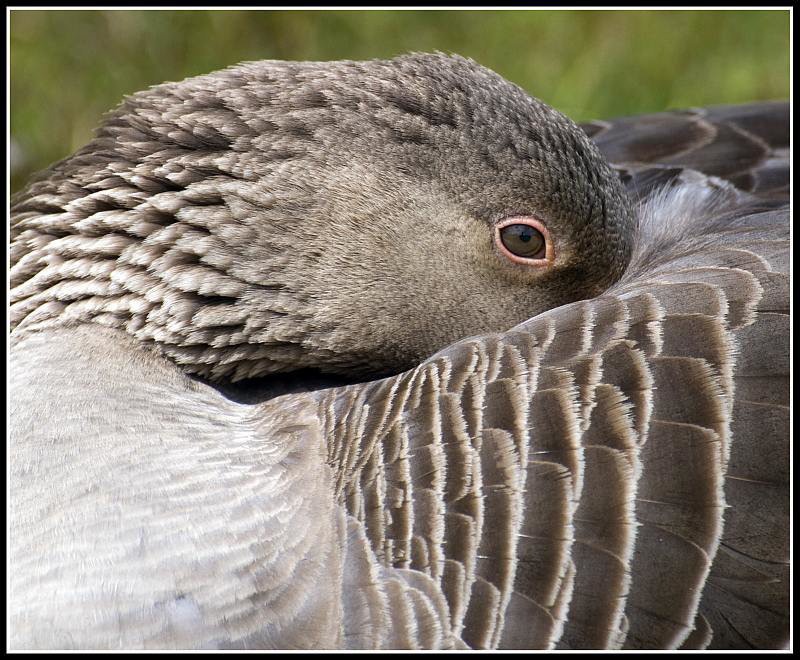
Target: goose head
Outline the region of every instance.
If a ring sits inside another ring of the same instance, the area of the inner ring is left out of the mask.
[[[12,272],[14,325],[89,321],[120,328],[193,373],[217,381],[233,381],[306,367],[358,376],[395,373],[412,366],[459,338],[508,328],[547,309],[598,294],[620,277],[630,257],[635,214],[618,178],[580,128],[563,115],[474,61],[455,56],[414,54],[387,61],[291,62],[263,61],[152,88],[128,98],[107,118],[90,144],[49,171],[13,201],[13,223]]]

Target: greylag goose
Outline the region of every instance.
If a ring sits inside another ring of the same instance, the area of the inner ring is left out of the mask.
[[[781,102],[671,112],[579,126],[476,62],[456,56],[414,54],[387,61],[304,63],[263,61],[152,88],[124,100],[86,147],[45,171],[12,199],[10,398],[10,643],[12,648],[352,648],[681,648],[774,648],[788,644],[788,343],[788,105]]]

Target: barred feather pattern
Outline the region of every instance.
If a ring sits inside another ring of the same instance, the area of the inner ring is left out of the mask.
[[[61,189],[51,208],[34,183],[35,209],[21,209],[12,251],[13,315],[30,325],[66,314],[76,325],[16,334],[10,419],[18,426],[11,446],[10,617],[14,648],[531,648],[775,648],[787,644],[789,623],[789,314],[788,107],[787,103],[689,110],[584,126],[640,204],[631,260],[620,280],[600,296],[547,311],[509,330],[457,341],[409,371],[384,380],[287,395],[255,404],[238,403],[140,345],[153,340],[178,348],[170,358],[204,376],[248,377],[268,350],[256,342],[229,351],[241,339],[213,305],[241,293],[222,260],[200,273],[195,253],[223,257],[202,225],[217,223],[216,207],[247,209],[206,182],[202,152],[182,191],[149,189],[154,183],[126,170],[129,182],[94,173],[101,191]],[[248,245],[246,227],[236,222],[220,229],[232,245]],[[278,316],[232,320],[290,333]],[[160,280],[149,279],[148,262],[160,259]]]
[[[244,251],[255,239],[251,216],[253,204],[268,208],[271,195],[251,188],[223,169],[231,157],[203,153],[183,156],[181,175],[212,167],[219,174],[216,180],[182,181],[186,189],[169,190],[164,183],[148,185],[138,168],[113,174],[104,170],[74,192],[75,198],[65,203],[64,195],[36,194],[35,186],[23,209],[15,212],[11,253],[11,327],[34,329],[57,319],[66,323],[91,323],[124,330],[144,344],[158,344],[173,360],[201,375],[216,378],[228,376],[235,380],[257,376],[269,370],[266,358],[281,365],[299,359],[289,342],[301,342],[305,328],[296,320],[309,314],[278,275],[270,280],[245,272],[233,263],[234,250]],[[239,304],[248,291],[269,291],[272,304],[255,312]],[[50,213],[41,212],[52,196]]]
[[[418,571],[433,579],[446,597],[451,628],[470,648],[768,648],[786,643],[788,600],[788,399],[783,384],[788,374],[788,246],[785,214],[753,213],[705,235],[707,248],[689,256],[664,237],[673,257],[610,289],[605,295],[543,314],[505,333],[467,340],[442,351],[416,369],[390,380],[328,393],[320,402],[338,496],[363,527],[381,564]],[[738,193],[716,181],[709,201],[694,184],[652,199],[641,212],[645,232],[649,213],[656,216],[660,226],[680,227],[681,217],[664,217],[664,209],[680,210],[679,196],[692,200],[685,216],[701,226],[703,211],[718,216]],[[764,428],[765,445],[757,446],[758,428]]]

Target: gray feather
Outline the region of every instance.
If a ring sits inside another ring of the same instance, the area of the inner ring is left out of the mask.
[[[390,61],[315,63],[256,62],[140,92],[111,113],[90,145],[40,175],[12,200],[11,264],[9,617],[12,648],[257,648],[261,649],[498,648],[775,648],[788,644],[789,578],[788,356],[789,346],[788,105],[776,103],[689,110],[576,126],[562,115],[469,59],[413,54]],[[491,245],[494,224],[514,214],[536,216],[555,237],[557,260],[545,271],[506,262]]]

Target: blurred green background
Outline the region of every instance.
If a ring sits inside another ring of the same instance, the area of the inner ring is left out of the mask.
[[[579,121],[681,107],[789,97],[789,10],[634,11],[580,10],[475,11],[375,10],[357,11],[79,10],[15,10],[10,12],[10,59],[12,191],[20,187],[31,173],[67,155],[89,140],[102,115],[126,95],[160,82],[206,73],[248,59],[300,59],[317,60],[387,58],[411,50],[455,52],[474,58]]]

